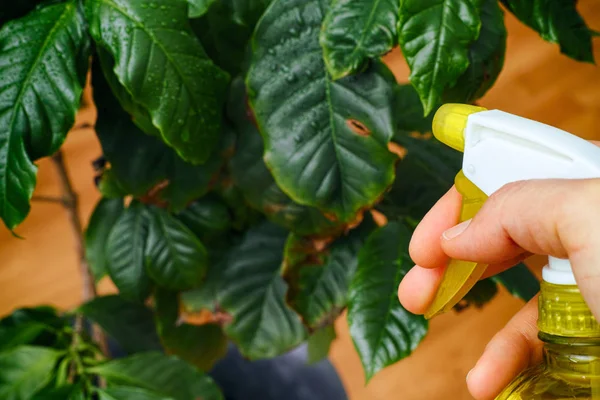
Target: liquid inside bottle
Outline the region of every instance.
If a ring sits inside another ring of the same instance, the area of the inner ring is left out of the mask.
[[[495,400],[600,400],[600,326],[585,303],[576,285],[558,285],[542,282],[539,300],[539,316],[538,320],[539,336],[544,343],[544,355],[542,364],[525,371],[512,382]]]

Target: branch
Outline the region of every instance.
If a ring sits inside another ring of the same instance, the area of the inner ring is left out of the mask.
[[[60,197],[47,196],[43,195],[34,195],[31,199],[31,201],[45,202],[48,203],[54,203],[62,205],[65,205],[65,199],[64,199]]]
[[[61,197],[56,199],[62,203],[68,214],[73,236],[75,240],[76,253],[79,261],[79,268],[83,286],[82,300],[86,302],[96,297],[96,289],[93,275],[89,269],[85,253],[85,248],[83,232],[83,227],[79,214],[79,207],[78,196],[74,190],[68,175],[62,152],[60,150],[51,157],[59,178],[61,190]],[[92,337],[99,347],[103,354],[108,355],[108,350],[107,341],[104,334],[98,326],[94,324],[92,327]],[[84,329],[83,322],[83,314],[77,313],[75,321],[75,330],[73,347],[77,347],[80,336]],[[55,199],[45,197],[46,201],[52,201]]]

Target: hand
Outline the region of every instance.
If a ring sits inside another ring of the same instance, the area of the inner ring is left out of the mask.
[[[417,266],[410,270],[400,285],[398,296],[404,307],[414,313],[423,314],[432,300],[449,257],[490,264],[483,278],[502,272],[532,254],[541,254],[570,259],[576,280],[584,297],[597,319],[600,315],[600,295],[597,290],[600,280],[600,179],[582,180],[552,180],[526,181],[509,184],[490,197],[474,219],[455,226],[460,208],[461,197],[454,187],[434,206],[416,229],[410,245],[410,253]],[[477,400],[493,399],[523,369],[541,360],[542,343],[537,339],[537,296],[527,304],[489,343],[482,356],[466,378],[469,390]]]

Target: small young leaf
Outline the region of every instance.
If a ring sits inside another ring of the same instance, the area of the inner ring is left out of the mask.
[[[125,358],[111,361],[89,369],[89,373],[95,373],[105,378],[110,385],[121,385],[134,386],[159,393],[177,400],[187,400],[199,398],[203,400],[223,400],[223,396],[212,379],[195,368],[175,356],[167,356],[158,352],[151,352],[147,353],[141,353]]]
[[[517,18],[540,34],[544,40],[559,44],[562,53],[579,61],[594,62],[594,58],[592,42],[592,33],[579,13],[576,8],[577,2],[572,0],[500,0]]]
[[[399,42],[405,57],[411,70],[410,81],[419,94],[424,106],[425,114],[429,114],[440,101],[443,91],[454,84],[457,80],[466,70],[469,64],[469,46],[478,38],[481,25],[479,13],[481,0],[405,0],[400,3],[399,34]]]
[[[377,58],[392,50],[397,41],[397,27],[399,8],[399,0],[339,0],[334,2],[325,19],[320,38],[320,42],[324,51],[324,59],[329,72],[333,79],[338,79],[358,71],[371,58]]]
[[[0,217],[11,231],[24,220],[29,211],[29,204],[36,182],[37,169],[32,161],[54,153],[64,141],[67,132],[72,126],[79,104],[86,73],[89,51],[88,39],[84,29],[85,23],[75,0],[48,6],[32,12],[24,17],[7,23],[0,30],[0,125],[0,211]]]
[[[302,342],[307,336],[298,316],[285,304],[285,294],[287,286],[280,274],[282,258],[287,232],[272,223],[265,222],[248,230],[241,244],[231,252],[223,280],[224,284],[219,293],[219,302],[221,309],[232,317],[232,322],[225,326],[226,334],[237,343],[243,356],[253,359],[271,358],[284,353]]]
[[[336,338],[335,326],[329,325],[318,330],[311,335],[308,340],[308,360],[309,364],[313,364],[327,358],[332,343]]]
[[[105,250],[108,236],[112,228],[124,210],[123,200],[119,198],[115,199],[109,199],[103,198],[98,203],[91,217],[85,232],[85,244],[87,261],[96,281],[105,276],[107,272],[107,256]]]
[[[392,107],[396,80],[384,64],[375,61],[365,72],[336,81],[327,74],[318,37],[324,15],[329,7],[329,0],[275,0],[262,17],[253,36],[253,51],[252,63],[247,79],[248,93],[254,113],[265,142],[265,160],[279,187],[297,203],[317,207],[343,223],[355,220],[357,212],[372,205],[394,180],[393,167],[396,157],[386,148],[394,132],[395,111]]]
[[[427,321],[421,316],[412,315],[402,307],[397,298],[397,287],[408,270],[413,265],[408,255],[408,247],[411,234],[401,223],[392,222],[372,233],[359,255],[358,269],[350,286],[348,316],[351,335],[362,362],[367,381],[371,379],[377,372],[409,355],[422,340],[428,329]]]
[[[49,348],[30,346],[19,346],[7,352],[0,353],[0,398],[4,400],[26,400],[32,398],[34,394],[46,385],[51,378],[54,367],[61,354],[60,352]]]
[[[105,250],[107,255],[107,272],[123,297],[130,300],[141,301],[147,298],[151,290],[151,282],[145,268],[145,249],[148,235],[149,225],[146,207],[140,203],[134,202],[123,212],[112,228],[108,237]]]
[[[85,5],[90,27],[90,33],[98,45],[111,55],[114,61],[114,74],[139,105],[144,107],[161,133],[162,139],[184,159],[195,164],[202,163],[208,159],[218,140],[221,129],[221,110],[224,99],[223,93],[228,81],[227,74],[214,65],[206,55],[200,43],[194,36],[188,23],[187,6],[185,1],[155,0],[152,7],[142,2],[131,2],[123,0],[88,0]],[[134,75],[129,71],[144,71]]]
[[[538,280],[528,268],[525,264],[521,263],[516,266],[490,278],[496,282],[503,285],[512,295],[525,301],[531,300],[540,290],[540,285]]]
[[[206,250],[203,245],[198,239],[184,224],[162,209],[156,207],[152,207],[147,210],[148,214],[148,234],[145,249],[145,264],[148,274],[158,285],[175,290],[182,290],[191,288],[200,284],[206,273],[208,259]]]
[[[197,18],[207,13],[207,12],[211,6],[216,0],[187,0],[189,4],[188,13],[189,18]]]
[[[101,326],[104,331],[113,338],[122,346],[125,351],[132,353],[162,349],[154,324],[154,317],[152,312],[145,306],[136,302],[129,301],[119,296],[113,295],[111,296],[98,297],[83,305],[79,309],[85,316]]]
[[[469,48],[469,66],[453,87],[446,90],[443,96],[445,102],[455,102],[470,103],[482,97],[495,83],[504,65],[506,46],[507,33],[504,21],[504,14],[499,5],[497,0],[482,0],[481,15],[482,26],[479,37]]]
[[[145,389],[135,387],[121,386],[116,386],[97,391],[99,400],[174,400],[174,398]]]

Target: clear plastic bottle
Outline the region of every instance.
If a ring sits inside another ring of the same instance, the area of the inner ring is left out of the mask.
[[[495,400],[600,400],[600,326],[587,306],[576,285],[558,285],[542,281],[539,301],[539,316],[538,320],[539,336],[544,343],[544,354],[543,363],[524,372],[513,381]]]

